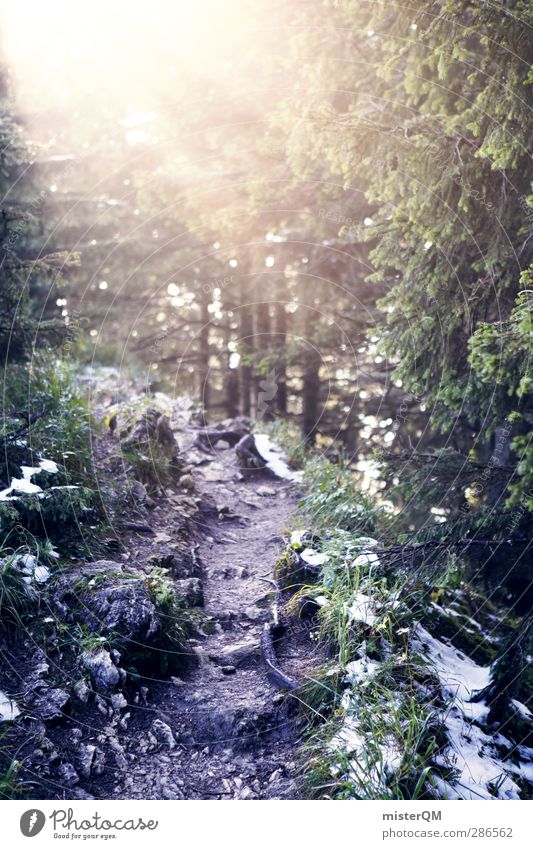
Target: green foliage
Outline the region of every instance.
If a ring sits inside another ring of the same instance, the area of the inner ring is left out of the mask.
[[[342,463],[334,464],[323,457],[316,456],[305,466],[305,475],[306,493],[301,503],[304,516],[313,516],[314,526],[318,529],[328,527],[371,533],[376,529],[382,510],[374,506],[361,490],[356,477],[351,469]]]
[[[0,798],[5,800],[8,799],[20,799],[24,794],[23,788],[17,778],[21,763],[15,759],[11,759],[7,751],[3,752],[3,748],[0,744]]]
[[[510,496],[507,503],[507,507],[516,507],[523,504],[526,509],[533,511],[533,367],[532,300],[533,267],[521,274],[520,283],[521,289],[507,319],[491,323],[480,323],[470,341],[470,360],[474,371],[481,382],[493,395],[491,426],[492,430],[506,417],[515,432],[510,444],[517,461],[518,480],[514,478],[509,485]]]
[[[12,626],[24,628],[24,616],[36,608],[39,600],[39,594],[34,583],[28,580],[24,573],[19,567],[20,560],[27,553],[21,550],[13,553],[0,556],[0,618],[1,628],[8,628]]]
[[[531,386],[530,265],[532,261],[530,123],[533,94],[530,71],[533,60],[529,30],[533,21],[532,4],[514,0],[504,7],[457,0],[439,0],[429,3],[323,3],[330,25],[326,33],[299,39],[295,50],[304,71],[287,102],[283,121],[289,133],[289,160],[295,172],[303,177],[328,162],[331,181],[341,181],[347,194],[355,187],[364,189],[372,212],[355,223],[356,238],[369,245],[373,272],[367,280],[387,293],[377,301],[382,315],[379,327],[370,326],[372,337],[395,368],[394,377],[430,410],[430,425],[465,445],[463,452],[491,450],[506,419],[514,423],[508,473],[501,492],[509,481],[510,505],[531,504]],[[411,505],[413,515],[428,493],[420,492]],[[307,8],[301,15],[310,25],[317,8]],[[452,495],[460,505],[463,496],[459,488]],[[298,123],[291,118],[291,109],[301,115]]]
[[[31,155],[20,127],[13,117],[11,104],[3,94],[0,98],[0,195],[2,199],[0,211],[0,258],[2,277],[2,303],[0,309],[0,364],[27,360],[37,345],[58,346],[69,337],[69,329],[50,295],[62,282],[61,272],[76,258],[64,253],[44,253],[40,250],[38,217],[43,203],[31,176]],[[4,88],[4,79],[2,74],[0,89]]]
[[[0,433],[0,485],[6,490],[14,478],[20,479],[22,466],[37,468],[43,460],[56,464],[57,471],[41,471],[32,475],[31,482],[36,484],[43,490],[34,494],[13,491],[9,500],[0,501],[0,526],[4,535],[14,530],[23,542],[25,531],[46,539],[49,535],[59,544],[79,537],[79,526],[97,519],[95,495],[96,484],[93,473],[90,429],[91,421],[86,405],[82,398],[71,371],[49,356],[39,355],[29,369],[22,364],[8,366],[3,373],[5,415]]]

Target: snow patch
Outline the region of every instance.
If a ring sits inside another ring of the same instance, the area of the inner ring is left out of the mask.
[[[33,476],[43,471],[52,474],[57,473],[59,470],[57,465],[54,461],[43,459],[38,466],[21,466],[22,478],[13,478],[9,487],[0,492],[0,501],[9,501],[17,499],[18,495],[12,495],[13,492],[27,494],[36,494],[41,498],[44,490],[38,485],[33,483],[31,479]]]
[[[300,554],[300,558],[306,563],[312,566],[320,566],[324,564],[329,560],[326,554],[317,552],[311,548],[307,548]]]
[[[352,621],[357,622],[361,622],[369,626],[375,624],[377,617],[374,611],[376,607],[375,603],[370,597],[363,593],[357,592],[354,597],[350,605],[346,605],[346,612]]]
[[[303,472],[291,470],[288,465],[282,450],[279,446],[272,442],[270,438],[266,433],[254,434],[256,446],[260,454],[267,463],[267,467],[278,477],[295,482],[301,482],[303,477]]]
[[[4,693],[0,690],[0,722],[5,721],[13,721],[20,713],[17,703],[11,699]]]
[[[481,701],[472,701],[474,694],[488,685],[490,681],[490,667],[481,667],[462,652],[434,637],[419,624],[412,645],[429,661],[437,673],[443,693],[448,699],[444,722],[450,747],[436,760],[443,765],[450,763],[457,772],[457,778],[453,782],[437,780],[436,785],[440,793],[447,799],[520,799],[520,787],[513,779],[518,776],[530,781],[533,774],[533,751],[522,747],[521,757],[525,763],[515,764],[502,758],[501,749],[510,751],[514,748],[510,741],[501,735],[488,735],[478,724],[485,722],[490,708]]]
[[[39,563],[36,557],[30,554],[19,555],[12,563],[24,576],[24,580],[29,584],[35,582],[41,584],[47,582],[50,577],[50,570],[45,566]]]

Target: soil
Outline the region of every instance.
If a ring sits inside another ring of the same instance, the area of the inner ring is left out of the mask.
[[[196,489],[209,495],[217,505],[231,507],[233,518],[208,518],[198,527],[199,554],[203,567],[204,608],[212,633],[194,644],[197,665],[177,683],[150,681],[150,703],[133,714],[126,736],[134,740],[135,760],[119,780],[99,787],[101,798],[184,798],[189,799],[260,798],[293,798],[298,795],[296,752],[303,725],[298,710],[298,694],[281,693],[268,678],[260,656],[260,635],[264,623],[271,615],[272,588],[261,578],[272,575],[273,567],[284,546],[283,536],[296,509],[297,493],[294,485],[260,472],[241,473],[233,449],[218,450],[214,459],[193,471]],[[321,659],[304,629],[277,641],[277,652],[282,670],[303,684]],[[161,720],[171,728],[178,745],[169,751],[142,751],[149,746],[143,737],[155,718]]]

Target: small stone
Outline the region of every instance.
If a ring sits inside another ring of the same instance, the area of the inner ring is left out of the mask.
[[[69,743],[74,746],[78,745],[82,738],[83,734],[81,728],[75,727],[70,732],[68,736]]]
[[[174,583],[175,588],[178,595],[189,607],[199,607],[203,606],[204,602],[203,590],[202,583],[199,578],[194,577],[181,580],[176,580]]]
[[[107,705],[105,701],[101,696],[97,694],[95,698],[95,703],[98,711],[103,715],[107,717],[108,715],[108,709]]]
[[[71,763],[65,762],[59,766],[57,771],[58,777],[62,784],[68,787],[72,787],[79,783],[79,776]]]
[[[256,491],[259,496],[264,497],[276,497],[276,490],[271,487],[265,486],[259,486]]]
[[[175,749],[176,743],[173,732],[169,725],[158,719],[155,719],[152,724],[150,730],[158,743],[162,746],[169,749]]]
[[[191,474],[184,474],[179,479],[179,486],[184,489],[191,491],[194,490],[195,486],[194,480]]]
[[[255,641],[247,641],[227,646],[217,653],[208,655],[210,659],[221,666],[236,666],[248,659],[254,656],[257,650],[258,646]]]
[[[87,792],[80,788],[76,788],[72,790],[69,795],[72,799],[81,800],[92,800],[96,798]]]
[[[113,662],[109,652],[102,648],[95,651],[84,651],[81,657],[81,662],[83,666],[90,674],[96,688],[104,692],[108,693],[115,689],[120,680],[120,674]]]
[[[246,608],[244,612],[246,616],[249,620],[253,622],[257,622],[265,620],[268,618],[269,614],[267,610],[261,609],[257,605],[253,605]]]
[[[120,728],[124,730],[126,730],[128,726],[128,722],[131,717],[131,714],[132,713],[128,712],[120,719],[119,724]]]
[[[89,685],[85,679],[81,679],[73,685],[73,694],[77,700],[85,704],[88,700],[91,692]]]
[[[221,670],[224,675],[231,675],[236,673],[236,667],[232,665],[221,666]]]
[[[64,710],[70,698],[68,693],[63,690],[58,688],[43,687],[38,690],[34,690],[31,694],[26,697],[29,706],[33,715],[44,721],[51,721],[63,719],[65,715]]]
[[[251,798],[255,798],[255,794],[253,792],[250,787],[246,787],[240,792],[239,797],[239,799],[243,800]]]
[[[88,779],[94,774],[101,774],[105,764],[105,757],[102,751],[93,745],[84,745],[79,747],[76,759],[76,763],[79,773],[83,778]],[[98,761],[96,757],[98,751]]]
[[[127,707],[128,703],[126,699],[122,693],[116,693],[111,696],[110,700],[113,708],[116,712],[120,712],[123,709]]]

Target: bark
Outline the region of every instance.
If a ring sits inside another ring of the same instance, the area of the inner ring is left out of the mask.
[[[285,303],[283,299],[283,292],[278,287],[278,299],[275,305],[275,309],[274,322],[276,347],[279,352],[276,364],[277,385],[278,389],[276,397],[276,408],[278,413],[284,417],[287,415],[287,406],[288,398],[286,376],[286,353],[288,321],[288,315],[285,310]]]
[[[205,410],[209,410],[210,400],[209,367],[210,346],[209,341],[210,315],[208,310],[208,306],[210,301],[210,293],[202,295],[201,306],[201,322],[198,340],[199,355],[198,376],[198,393]]]
[[[236,418],[239,414],[239,376],[237,368],[230,368],[231,351],[230,350],[230,342],[235,342],[235,336],[232,330],[231,323],[228,319],[224,326],[223,335],[223,365],[224,371],[223,382],[224,404],[226,412],[228,418]],[[222,306],[224,315],[226,315],[233,310],[234,306],[229,291],[223,290]]]
[[[319,402],[320,380],[319,374],[320,364],[320,357],[318,353],[311,349],[307,358],[303,374],[303,392],[302,431],[302,436],[305,442],[309,445],[314,445],[316,440],[316,434],[318,425],[319,411]]]
[[[250,417],[252,412],[253,369],[251,363],[251,357],[253,350],[253,307],[248,303],[250,299],[249,284],[249,279],[243,275],[240,288],[239,331],[240,338],[239,343],[239,349],[241,356],[239,368],[239,375],[241,402],[240,407],[241,415]]]
[[[272,367],[266,373],[263,368],[261,374],[256,374],[254,381],[255,385],[256,415],[257,420],[273,420],[275,410],[275,399],[278,390],[276,369]],[[269,357],[272,349],[271,324],[269,304],[259,300],[260,296],[258,292],[258,302],[255,306],[255,332],[256,348],[260,357]]]

